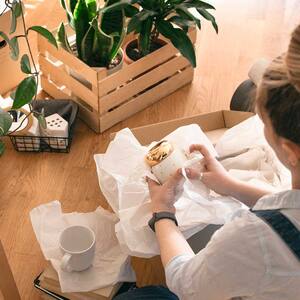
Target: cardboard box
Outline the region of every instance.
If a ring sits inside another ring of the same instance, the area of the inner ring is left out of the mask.
[[[198,124],[212,142],[214,145],[218,140],[227,130],[254,115],[253,113],[222,110],[214,112],[197,115],[190,117],[182,118],[159,123],[131,129],[133,133],[142,145],[150,144],[153,141],[158,141],[179,127],[190,124]],[[133,266],[137,275],[137,286],[141,287],[153,284],[160,284],[165,285],[165,281],[164,270],[159,257],[155,257],[148,259],[135,257],[133,260]],[[197,253],[206,246],[214,232],[220,228],[220,226],[214,225],[208,225],[208,226],[187,240],[196,254]],[[115,133],[110,136],[112,140],[116,133]]]
[[[25,76],[22,72],[20,68],[20,59],[18,61],[13,61],[10,57],[10,51],[9,47],[5,41],[0,36],[0,60],[1,64],[0,73],[0,94],[4,95],[11,90],[16,87]],[[22,28],[21,16],[17,21],[17,28],[15,34],[9,35],[11,20],[11,14],[10,10],[8,10],[0,16],[0,30],[7,34],[9,38],[12,38],[13,36],[23,34]],[[26,47],[26,43],[24,38],[20,38],[19,40],[20,57],[25,53]],[[3,0],[2,7],[4,3]]]

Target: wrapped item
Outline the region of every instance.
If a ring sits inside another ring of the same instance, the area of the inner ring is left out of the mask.
[[[122,252],[115,234],[115,225],[119,219],[113,214],[99,207],[94,212],[86,213],[70,213],[66,214],[62,213],[61,206],[58,201],[54,201],[35,208],[30,212],[30,217],[35,234],[45,258],[51,262],[55,270],[57,271],[62,292],[86,292],[112,285],[118,282],[131,281],[135,281],[135,275],[131,267],[129,256]],[[93,266],[86,270],[81,272],[74,272],[70,273],[62,271],[60,266],[63,255],[59,247],[59,241],[60,233],[67,227],[73,225],[82,225],[91,228],[95,234],[96,238],[96,248]]]
[[[116,226],[117,237],[122,248],[127,254],[143,257],[149,257],[160,254],[155,235],[148,226],[148,222],[151,216],[149,192],[145,176],[157,180],[151,171],[150,167],[145,160],[148,152],[157,142],[153,142],[150,146],[146,147],[140,144],[129,129],[124,129],[117,134],[115,138],[110,144],[105,154],[95,155],[100,188],[108,202],[119,217],[120,221]],[[203,228],[208,224],[223,224],[237,210],[243,207],[241,203],[231,198],[217,197],[211,196],[210,192],[204,184],[197,180],[184,180],[181,196],[176,203],[176,215],[180,229],[186,238]],[[204,144],[215,157],[217,154],[212,144],[198,125],[193,124],[179,128],[164,138],[176,148],[187,153],[191,144]],[[203,156],[199,154],[187,157],[186,165],[193,168],[201,168],[199,161]]]
[[[226,131],[224,135],[219,140],[216,145],[216,150],[219,156],[229,156],[233,153],[241,152],[241,154],[226,159],[221,162],[231,175],[239,179],[247,182],[251,182],[257,185],[268,187],[275,191],[287,189],[291,188],[291,174],[281,163],[272,149],[267,142],[264,135],[264,125],[257,114],[234,127]]]

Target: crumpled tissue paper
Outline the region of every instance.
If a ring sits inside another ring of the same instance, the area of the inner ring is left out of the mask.
[[[146,147],[141,145],[129,129],[124,129],[117,134],[115,138],[110,144],[105,154],[101,154],[95,155],[95,159],[100,187],[106,199],[114,211],[119,217],[120,221],[116,225],[116,231],[117,237],[122,248],[128,254],[141,257],[150,257],[159,254],[159,249],[155,235],[148,226],[148,222],[151,217],[151,213],[148,186],[145,180],[145,176],[155,179],[152,174],[150,168],[145,162],[144,158],[148,150],[152,146]],[[209,194],[209,190],[199,181],[187,179],[183,185],[183,190],[181,196],[176,203],[176,215],[180,229],[187,238],[203,228],[208,224],[224,224],[238,209],[245,208],[241,203],[234,199],[229,197],[213,196]],[[204,144],[214,156],[217,154],[212,144],[203,132],[198,125],[193,124],[179,128],[167,136],[163,138],[183,150],[188,151],[190,144]],[[197,167],[197,165],[189,167]]]
[[[58,273],[60,283],[62,292],[84,292],[96,290],[122,281],[134,282],[136,278],[130,264],[130,259],[127,254],[122,252],[115,234],[115,225],[119,219],[113,214],[99,207],[94,212],[86,213],[62,213],[61,205],[59,201],[54,201],[34,208],[30,213],[30,217],[35,234],[46,260],[50,260],[54,268]],[[96,238],[96,248],[94,261],[92,267],[85,271],[68,273],[61,270],[60,265],[63,255],[59,248],[59,237],[63,229],[73,225],[86,225],[94,231]]]

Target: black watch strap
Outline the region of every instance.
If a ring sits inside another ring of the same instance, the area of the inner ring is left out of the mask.
[[[166,212],[159,212],[157,213],[153,213],[153,215],[151,219],[149,220],[148,224],[151,229],[155,232],[155,223],[160,220],[163,219],[168,219],[173,220],[177,227],[178,225],[178,223],[174,213]]]

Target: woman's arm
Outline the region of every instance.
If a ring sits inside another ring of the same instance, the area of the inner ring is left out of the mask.
[[[161,256],[162,262],[165,267],[171,259],[179,255],[186,254],[190,255],[194,255],[194,253],[174,222],[174,221],[167,219],[163,219],[155,222],[155,230],[160,248],[161,252]],[[175,200],[176,192],[180,186],[183,180],[181,170],[178,170],[165,184],[161,185],[152,180],[148,178],[147,180],[148,182],[151,199],[152,212],[155,213],[162,212],[166,212],[175,213],[175,209],[174,204]]]

